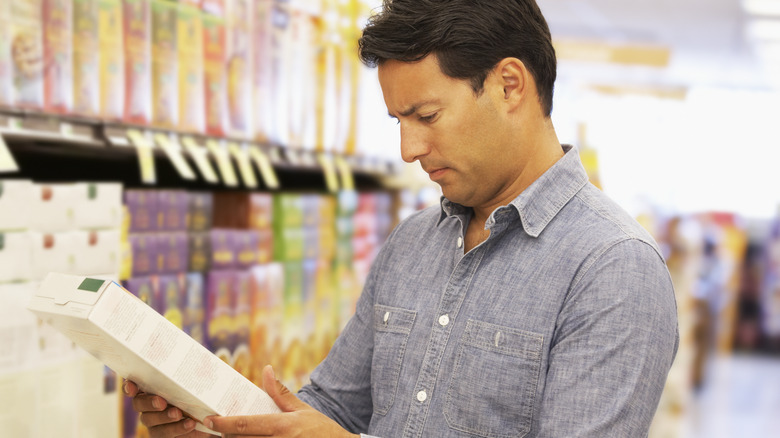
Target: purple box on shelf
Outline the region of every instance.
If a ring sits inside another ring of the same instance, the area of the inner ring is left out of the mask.
[[[189,266],[188,247],[188,237],[186,232],[174,232],[158,233],[158,272],[162,274],[170,274],[183,273],[187,271]]]
[[[205,272],[209,270],[212,256],[211,249],[211,237],[209,232],[187,232],[188,244],[188,252],[189,262],[188,271],[193,272]]]
[[[151,275],[158,273],[158,237],[156,233],[130,233],[128,237],[130,243],[132,254],[132,277]]]
[[[249,347],[251,320],[252,280],[252,275],[250,270],[246,269],[235,270],[234,285],[234,333],[232,349],[232,366],[244,376],[250,379],[251,365],[251,356]]]
[[[191,337],[198,342],[205,345],[206,341],[206,320],[205,315],[206,305],[206,301],[204,279],[204,274],[200,272],[192,272],[186,275],[186,290],[184,308],[184,331]]]
[[[123,287],[140,299],[145,303],[156,310],[159,309],[158,301],[157,285],[152,276],[139,276],[137,277],[133,277],[123,282]]]
[[[208,273],[206,283],[206,346],[216,355],[228,364],[232,364],[232,347],[234,343],[235,332],[234,327],[234,305],[235,297],[234,286],[235,274],[233,270],[213,270]]]
[[[186,278],[183,273],[174,275],[161,275],[156,278],[158,283],[158,312],[164,316],[169,321],[181,329],[184,324],[184,316],[183,312],[184,304],[184,296],[186,292]]]
[[[240,269],[244,268],[248,268],[258,263],[258,254],[260,246],[260,233],[256,230],[234,230],[234,245],[236,252],[236,258],[235,267]]]
[[[130,232],[149,232],[157,230],[157,191],[146,189],[132,189],[124,191],[124,201],[128,209],[130,217]]]
[[[211,258],[211,270],[230,269],[235,268],[237,261],[237,254],[235,242],[235,230],[224,228],[218,228],[210,230]]]
[[[189,208],[189,196],[187,192],[183,190],[159,190],[157,194],[158,224],[159,231],[183,231],[187,230],[187,219]]]
[[[213,206],[213,196],[211,192],[189,192],[189,198],[188,217],[187,222],[189,231],[196,231],[201,232],[209,230],[212,226]]]

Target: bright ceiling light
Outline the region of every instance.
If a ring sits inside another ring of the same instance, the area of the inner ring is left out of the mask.
[[[743,9],[750,15],[765,16],[780,16],[780,1],[776,0],[742,0]]]

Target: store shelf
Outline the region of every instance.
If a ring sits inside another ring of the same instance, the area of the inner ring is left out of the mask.
[[[147,127],[105,122],[99,120],[39,113],[21,110],[0,109],[0,134],[20,168],[19,172],[2,174],[3,178],[29,178],[40,181],[65,181],[69,180],[120,181],[129,187],[150,186],[141,180],[138,152],[127,133],[134,129],[150,140],[156,175],[156,186],[198,189],[248,189],[243,184],[231,188],[223,183],[209,183],[199,174],[195,180],[183,179],[163,150],[153,140],[155,134],[162,134],[177,141],[189,136],[200,147],[213,140],[221,144],[233,142],[247,148],[257,148],[267,157],[279,181],[281,190],[326,189],[325,170],[320,159],[321,153],[309,150],[296,150],[279,145],[255,143],[240,139],[218,138]],[[375,158],[325,153],[329,162],[339,158],[349,165],[356,189],[370,189],[383,188],[382,179],[399,171],[396,164]],[[193,169],[193,157],[182,149],[181,154]],[[258,170],[254,168],[260,189],[266,189]],[[238,172],[238,162],[231,156],[232,167]],[[217,167],[214,155],[209,155],[211,166]]]

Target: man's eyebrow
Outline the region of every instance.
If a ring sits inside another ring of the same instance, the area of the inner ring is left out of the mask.
[[[405,117],[409,116],[417,112],[420,107],[430,104],[437,104],[440,102],[436,99],[432,99],[434,100],[429,100],[417,103],[405,110],[400,112],[400,116]],[[396,118],[398,117],[389,112],[388,111],[388,115],[392,118]]]

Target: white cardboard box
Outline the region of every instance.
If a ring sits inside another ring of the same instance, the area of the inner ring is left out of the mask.
[[[122,183],[77,183],[74,187],[75,196],[74,221],[74,227],[81,229],[103,229],[108,228],[119,229],[122,224]]]
[[[4,180],[0,179],[0,230],[23,230],[28,228],[30,217],[30,204],[35,192],[33,183],[28,180]]]
[[[10,232],[6,233],[0,231],[0,283],[19,281],[30,281],[33,277],[32,263],[33,245],[33,241],[31,233],[23,231],[21,232]]]
[[[136,382],[143,391],[158,394],[199,421],[209,415],[255,415],[281,412],[267,394],[136,297],[115,282],[87,277],[50,273],[43,281],[27,307],[44,321],[52,325],[123,377]],[[213,433],[198,422],[198,430]]]

